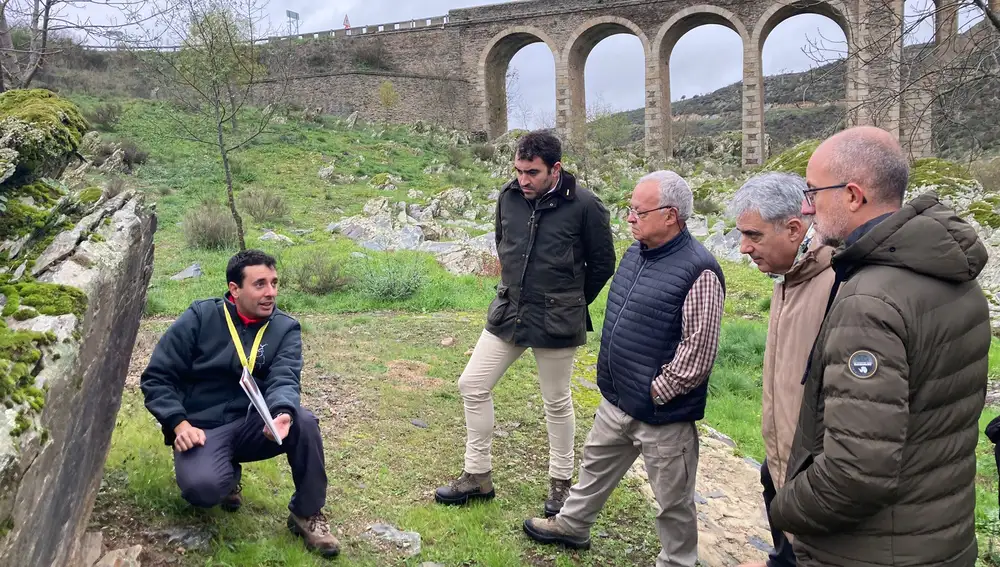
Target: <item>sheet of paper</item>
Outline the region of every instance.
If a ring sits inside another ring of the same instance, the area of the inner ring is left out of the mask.
[[[247,394],[250,399],[252,404],[261,416],[266,426],[271,432],[276,442],[281,445],[282,441],[279,435],[275,424],[262,395],[255,381],[245,367],[240,380],[240,385]]]

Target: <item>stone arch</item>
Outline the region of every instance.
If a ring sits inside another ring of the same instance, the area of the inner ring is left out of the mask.
[[[750,35],[742,20],[734,13],[723,8],[706,4],[691,6],[677,12],[660,27],[651,49],[650,64],[647,70],[648,91],[651,98],[647,100],[646,127],[647,152],[655,156],[669,158],[673,152],[669,61],[673,49],[681,37],[694,28],[704,25],[721,25],[735,31],[740,37],[744,46],[748,44]]]
[[[853,29],[851,25],[851,15],[846,4],[840,0],[777,0],[758,18],[750,41],[746,46],[744,54],[744,99],[743,108],[744,152],[744,165],[755,165],[763,162],[766,157],[763,146],[765,138],[764,117],[765,102],[764,97],[764,80],[762,64],[763,47],[769,34],[782,22],[792,17],[804,14],[817,14],[831,19],[843,30],[848,48],[848,67],[845,77],[846,82],[845,91],[849,109],[856,107],[856,101],[859,97],[854,54]]]
[[[839,0],[824,0],[820,2],[813,0],[776,0],[758,19],[751,38],[751,45],[761,51],[768,36],[775,27],[785,20],[801,14],[818,14],[829,18],[839,25],[844,33],[850,47],[853,36],[849,18],[850,13],[844,3]]]
[[[572,143],[583,143],[586,138],[586,120],[585,69],[586,61],[594,47],[609,36],[625,33],[636,36],[642,44],[643,54],[648,66],[649,56],[649,40],[640,27],[628,19],[615,16],[605,16],[591,19],[581,24],[574,30],[562,51],[558,66],[565,71],[562,75],[562,84],[558,85],[557,120],[565,138]]]
[[[558,61],[558,49],[554,41],[541,29],[530,26],[516,26],[504,30],[495,35],[486,45],[480,56],[478,89],[481,89],[487,118],[488,134],[491,139],[497,137],[507,132],[507,108],[506,75],[511,60],[517,52],[528,45],[536,43],[545,43],[552,53],[554,62]]]

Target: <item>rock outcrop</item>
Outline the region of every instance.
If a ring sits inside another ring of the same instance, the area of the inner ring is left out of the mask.
[[[73,160],[82,137],[75,107],[45,91],[10,91],[0,96],[0,123],[5,124],[27,104],[32,108],[22,116],[56,116],[55,124],[42,119],[18,121],[19,132],[36,132],[7,147],[18,153],[16,172],[0,185],[0,195],[9,205],[0,219],[0,379],[0,506],[0,565],[73,566],[81,564],[89,553],[82,538],[98,491],[152,269],[155,214],[135,192],[126,191],[109,200],[95,187],[73,195],[40,179],[63,172]]]

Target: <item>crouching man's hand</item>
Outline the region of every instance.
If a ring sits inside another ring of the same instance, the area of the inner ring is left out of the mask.
[[[174,431],[176,436],[173,446],[176,451],[181,452],[185,452],[196,446],[203,446],[206,441],[206,436],[203,430],[195,427],[185,420],[175,427]]]
[[[281,440],[283,441],[288,435],[292,424],[292,419],[290,415],[286,413],[281,413],[274,418],[274,423]],[[266,437],[271,441],[275,441],[275,439],[265,424],[263,432]]]

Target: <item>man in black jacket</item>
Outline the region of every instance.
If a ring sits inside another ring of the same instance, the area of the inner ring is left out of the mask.
[[[468,430],[463,474],[447,486],[437,488],[436,501],[446,504],[464,504],[471,499],[493,498],[491,451],[494,417],[491,391],[504,372],[530,347],[538,364],[540,386],[544,404],[550,448],[549,468],[550,490],[544,508],[547,515],[557,514],[566,498],[572,478],[575,422],[570,383],[575,350],[586,342],[586,333],[593,330],[587,306],[596,298],[615,270],[615,254],[608,211],[598,197],[578,184],[573,176],[561,169],[561,142],[546,132],[532,132],[519,139],[515,159],[516,178],[502,187],[496,208],[495,233],[501,273],[496,297],[488,308],[487,324],[458,383],[464,404]]]
[[[221,298],[196,301],[174,322],[159,341],[140,380],[146,406],[161,425],[166,445],[173,445],[176,478],[183,498],[193,505],[207,508],[218,504],[230,512],[241,507],[241,463],[265,460],[286,453],[296,489],[289,505],[288,529],[304,538],[307,548],[332,557],[340,551],[323,512],[327,487],[322,440],[317,417],[300,406],[300,373],[303,365],[300,323],[275,307],[278,282],[274,258],[254,249],[236,253],[227,266],[229,292]],[[281,442],[277,442],[239,384],[244,368],[250,370],[272,416]]]

